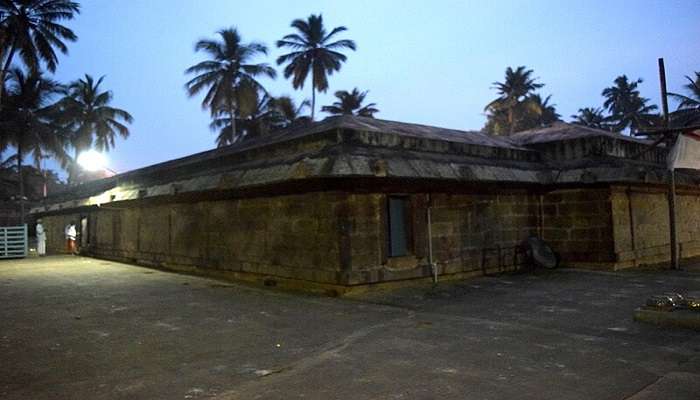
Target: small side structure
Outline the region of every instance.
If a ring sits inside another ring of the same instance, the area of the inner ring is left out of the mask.
[[[664,148],[652,148],[647,141],[564,123],[503,138],[462,131],[358,117],[342,116],[159,164],[74,187],[32,210],[33,216],[42,217],[48,233],[48,251],[63,251],[63,227],[72,219],[81,229],[82,252],[95,257],[237,278],[335,286],[340,288],[433,276],[428,254],[430,241],[439,275],[455,277],[515,269],[524,261],[517,247],[529,234],[543,237],[560,254],[564,265],[616,269],[669,260],[668,210]],[[678,218],[682,257],[700,256],[700,176],[678,173]]]

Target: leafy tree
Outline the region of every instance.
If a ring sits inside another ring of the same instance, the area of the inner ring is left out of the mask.
[[[257,100],[254,108],[243,118],[239,117],[236,121],[236,129],[235,134],[229,113],[222,112],[210,123],[210,128],[219,133],[216,140],[218,148],[238,142],[262,136],[276,130],[306,124],[311,121],[309,117],[301,114],[305,108],[309,106],[309,102],[305,100],[297,107],[293,100],[288,96],[272,97],[262,91],[256,95]]]
[[[218,115],[215,116],[210,124],[210,128],[214,131],[218,131],[218,135],[216,141],[218,147],[222,147],[230,145],[243,140],[261,136],[267,133],[271,130],[270,122],[271,112],[270,106],[271,98],[267,93],[261,92],[255,95],[256,101],[254,107],[246,113],[245,117],[238,116],[233,121],[230,113],[225,110],[221,110]]]
[[[195,44],[195,52],[204,51],[210,58],[191,67],[186,70],[186,74],[198,74],[186,84],[186,90],[190,96],[195,96],[206,89],[206,93],[202,103],[202,108],[209,108],[214,120],[227,115],[232,127],[232,132],[236,132],[236,121],[241,117],[245,117],[256,108],[257,91],[265,91],[264,87],[257,79],[264,76],[274,79],[276,75],[276,71],[266,63],[252,63],[253,58],[259,55],[266,55],[268,50],[264,44],[256,42],[243,43],[239,34],[235,28],[229,28],[217,32],[221,40],[202,39]]]
[[[505,78],[503,82],[492,83],[500,96],[485,107],[488,119],[485,130],[493,134],[510,134],[522,130],[532,128],[532,116],[533,110],[549,119],[553,115],[545,109],[537,109],[538,106],[553,107],[548,104],[543,104],[541,97],[533,98],[534,92],[544,86],[544,84],[536,82],[537,78],[533,78],[533,70],[528,69],[524,66],[519,66],[515,70],[510,67],[506,69]],[[549,101],[549,96],[545,101]]]
[[[297,106],[292,98],[288,96],[279,96],[270,100],[269,106],[273,112],[272,120],[274,127],[283,128],[305,124],[311,121],[310,117],[307,115],[303,115],[304,108],[310,108],[310,103],[307,99],[303,101]]]
[[[56,111],[56,106],[53,102],[54,97],[62,91],[62,87],[55,81],[45,78],[38,71],[30,72],[27,76],[22,70],[15,68],[10,71],[10,76],[6,104],[0,112],[0,131],[6,143],[16,149],[16,157],[20,198],[24,198],[23,170],[22,165],[26,156],[32,155],[37,165],[46,153],[54,155],[58,160],[65,160],[66,156],[64,150],[65,137],[61,135],[60,128],[55,121]],[[22,222],[24,217],[24,210],[22,204]]]
[[[677,110],[683,110],[687,109],[700,110],[700,72],[695,71],[695,79],[688,76],[685,76],[689,83],[684,85],[684,87],[689,94],[687,96],[685,95],[674,93],[669,93],[670,96],[679,101]]]
[[[529,110],[527,124],[533,126],[531,127],[545,126],[560,120],[561,115],[556,112],[556,105],[548,103],[552,96],[550,95],[543,99],[540,94],[530,94],[525,101],[525,104]]]
[[[312,91],[311,110],[311,117],[313,121],[315,114],[315,91],[326,92],[328,88],[328,76],[340,70],[341,66],[348,58],[339,51],[345,49],[356,50],[356,45],[354,41],[346,39],[332,41],[337,34],[347,30],[344,26],[336,27],[328,33],[324,27],[322,15],[310,15],[306,20],[296,19],[290,25],[296,29],[296,33],[288,34],[277,42],[277,47],[292,49],[290,53],[280,56],[277,60],[277,65],[287,64],[284,70],[285,78],[293,77],[292,84],[295,89],[303,88],[307,77],[311,72],[311,87]]]
[[[695,80],[688,76],[685,76],[689,83],[683,86],[689,95],[685,95],[674,93],[669,93],[670,96],[679,101],[679,103],[676,111],[670,113],[670,122],[672,126],[682,126],[697,125],[700,121],[700,72],[695,72]]]
[[[332,115],[357,115],[357,116],[373,118],[373,114],[379,112],[374,102],[363,106],[362,104],[368,92],[367,91],[361,92],[356,88],[355,88],[350,92],[343,90],[335,92],[335,96],[338,100],[331,105],[323,106],[321,110]]]
[[[644,81],[641,78],[634,81],[630,81],[625,74],[616,78],[613,86],[606,88],[602,91],[602,96],[605,97],[604,107],[611,113],[610,120],[612,122],[613,130],[619,132],[627,128],[633,133],[637,131],[640,127],[650,126],[655,119],[656,119],[652,112],[657,109],[657,105],[648,105],[649,99],[641,97],[640,93],[637,86]]]
[[[26,67],[33,70],[38,70],[42,60],[49,71],[54,72],[58,63],[58,59],[55,49],[59,50],[62,54],[67,54],[67,47],[64,41],[74,41],[78,38],[71,30],[59,23],[73,18],[80,10],[79,3],[67,0],[0,0],[0,64],[0,107],[1,107],[4,87],[5,77],[11,67],[15,54],[19,55]]]
[[[70,133],[68,137],[69,144],[74,150],[74,162],[80,152],[89,148],[94,144],[99,151],[107,151],[115,146],[115,139],[117,135],[127,139],[130,132],[126,124],[130,124],[134,118],[126,111],[110,106],[113,96],[111,91],[102,91],[101,86],[104,76],[95,81],[93,77],[87,74],[83,79],[79,79],[69,84],[64,98],[58,103],[59,109],[58,118],[64,122],[66,127]],[[71,164],[71,177],[76,175],[75,167]]]
[[[585,107],[578,110],[578,114],[572,115],[573,123],[576,124],[593,128],[597,129],[610,130],[611,128],[608,122],[609,118],[604,115],[604,111],[600,108]]]

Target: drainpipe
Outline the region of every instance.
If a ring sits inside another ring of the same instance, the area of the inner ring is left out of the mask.
[[[427,198],[428,198],[427,217],[428,248],[428,259],[431,269],[433,277],[433,282],[435,285],[438,281],[438,268],[437,263],[434,262],[433,255],[432,230],[431,225],[431,221],[432,201],[430,193],[428,193]]]

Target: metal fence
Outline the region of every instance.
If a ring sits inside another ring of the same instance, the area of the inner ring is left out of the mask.
[[[0,259],[11,258],[22,258],[27,256],[28,244],[28,237],[27,224],[19,226],[14,226],[0,227]]]

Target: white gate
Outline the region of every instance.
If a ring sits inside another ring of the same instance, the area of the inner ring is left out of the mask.
[[[9,258],[22,258],[27,256],[28,242],[27,224],[19,226],[0,227],[0,259]]]

